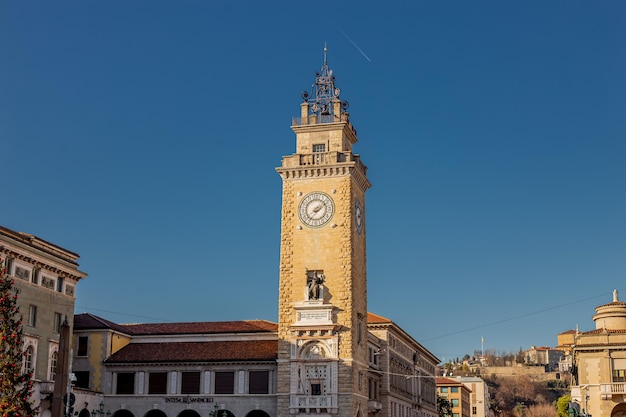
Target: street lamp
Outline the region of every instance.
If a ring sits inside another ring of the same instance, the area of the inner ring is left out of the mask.
[[[209,412],[210,417],[228,417],[228,412],[224,409],[224,405],[222,403],[221,407],[219,404],[215,403],[213,411]],[[106,416],[109,417],[111,416]]]
[[[111,412],[110,410],[104,411],[104,403],[102,400],[99,405],[99,409],[93,409],[91,412],[91,416],[94,417],[111,417]]]

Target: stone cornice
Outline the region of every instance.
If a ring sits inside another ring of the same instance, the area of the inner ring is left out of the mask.
[[[81,279],[88,275],[74,268],[69,268],[81,274],[79,275],[73,274],[63,269],[42,262],[22,253],[17,252],[6,247],[0,247],[0,252],[5,256],[3,257],[9,256],[19,260],[30,264],[34,267],[38,268],[42,270],[48,271],[55,275],[77,282]]]
[[[316,178],[345,177],[352,176],[363,192],[372,186],[362,170],[358,168],[356,162],[350,162],[341,164],[318,166],[294,167],[287,168],[281,167],[275,169],[282,176],[283,180],[308,180]]]

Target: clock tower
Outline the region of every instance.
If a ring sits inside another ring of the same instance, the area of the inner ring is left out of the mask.
[[[282,165],[276,169],[283,181],[280,261],[277,407],[278,417],[305,415],[356,417],[367,417],[367,326],[365,192],[371,186],[365,174],[367,169],[352,148],[357,141],[356,131],[350,122],[346,102],[341,100],[333,72],[328,68],[325,49],[322,70],[316,73],[311,92],[303,92],[300,117],[294,118],[292,128],[296,135],[296,153],[282,158]]]

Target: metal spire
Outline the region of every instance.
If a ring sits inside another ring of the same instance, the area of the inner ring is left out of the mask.
[[[320,71],[315,73],[315,82],[311,87],[311,93],[303,90],[302,97],[309,105],[310,113],[320,116],[334,115],[334,109],[333,102],[341,102],[341,108],[340,112],[344,113],[348,106],[348,101],[341,101],[339,97],[340,93],[340,89],[335,87],[335,78],[327,63],[327,47],[325,43],[324,48],[324,56],[323,65]]]

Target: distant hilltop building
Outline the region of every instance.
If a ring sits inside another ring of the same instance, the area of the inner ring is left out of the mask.
[[[587,332],[576,332],[572,351],[573,359],[572,372],[571,397],[581,411],[594,417],[613,417],[626,415],[626,303],[619,300],[618,292],[614,289],[612,302],[596,307],[596,313],[592,318],[595,323],[595,329]]]
[[[564,358],[564,353],[561,349],[556,349],[546,346],[540,347],[530,346],[532,347],[524,352],[524,363],[527,365],[537,365],[544,366],[546,372],[550,372],[558,370],[560,361]]]

